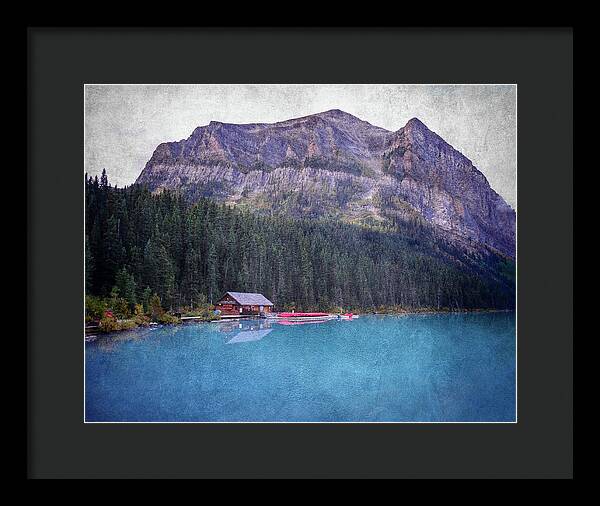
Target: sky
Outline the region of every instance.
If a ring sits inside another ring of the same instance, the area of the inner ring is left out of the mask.
[[[133,183],[159,143],[186,139],[197,126],[203,126],[214,120],[226,123],[270,123],[304,116],[332,109],[340,109],[372,124],[394,131],[403,127],[409,119],[416,117],[467,157],[486,176],[491,186],[516,210],[516,85],[224,85],[89,85],[85,87],[85,171],[91,176],[100,174],[105,167],[111,183],[121,187]]]

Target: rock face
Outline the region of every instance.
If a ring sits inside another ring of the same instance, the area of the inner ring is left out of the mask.
[[[205,197],[270,213],[280,212],[299,217],[333,217],[355,223],[385,222],[396,217],[416,217],[425,219],[449,237],[471,244],[485,245],[513,258],[515,254],[515,212],[490,186],[483,174],[464,156],[415,118],[398,131],[393,132],[377,127],[339,110],[331,111],[272,124],[252,124],[238,125],[215,122],[196,128],[187,140],[159,144],[135,183],[144,184],[151,190],[180,189],[192,200]]]

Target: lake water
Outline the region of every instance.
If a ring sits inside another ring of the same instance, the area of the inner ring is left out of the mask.
[[[362,421],[515,421],[515,316],[513,312],[491,313],[436,314],[401,316],[362,316],[355,320],[289,325],[257,319],[154,327],[108,335],[86,345],[86,421],[312,421],[339,422]]]

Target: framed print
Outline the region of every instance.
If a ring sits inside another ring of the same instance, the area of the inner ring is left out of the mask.
[[[517,85],[142,85],[85,84],[85,280],[86,286],[85,421],[97,422],[516,422],[516,165]]]
[[[544,477],[572,477],[572,29],[540,31],[355,29],[351,30],[64,30],[29,30],[29,139],[30,278],[29,397],[30,476],[35,477]],[[402,65],[391,64],[399,47],[414,47]]]

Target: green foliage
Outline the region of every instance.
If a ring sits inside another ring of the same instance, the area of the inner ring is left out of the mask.
[[[228,290],[260,292],[275,302],[277,309],[318,310],[337,306],[349,310],[374,310],[379,307],[454,309],[481,308],[514,308],[514,264],[493,252],[470,252],[443,239],[427,223],[405,210],[393,195],[380,195],[381,205],[389,210],[388,223],[370,227],[340,223],[336,220],[294,219],[278,214],[263,216],[225,206],[203,198],[191,206],[179,193],[166,191],[154,196],[144,187],[112,188],[107,181],[86,178],[86,236],[93,265],[86,293],[100,298],[92,300],[88,313],[101,316],[100,299],[121,319],[129,319],[135,312],[135,303],[141,303],[144,311],[154,322],[168,317],[166,311],[197,308],[199,304],[213,302]],[[340,186],[332,197],[342,206],[353,189]],[[297,203],[311,210],[311,197],[296,192]]]
[[[150,300],[152,295],[152,291],[150,287],[146,287],[142,292],[141,299],[144,313],[149,313],[150,311]]]
[[[102,298],[90,295],[86,295],[85,299],[85,303],[86,317],[95,320],[99,320],[103,317],[105,312],[108,308],[106,301]]]
[[[119,330],[128,330],[137,327],[138,325],[136,321],[131,319],[129,320],[125,320],[119,321]]]
[[[499,261],[499,265],[498,267],[501,274],[510,282],[515,283],[516,281],[516,266],[514,261],[506,258]]]
[[[111,291],[110,296],[107,300],[108,309],[110,310],[119,318],[127,319],[132,315],[130,305],[127,300],[120,296],[120,290],[115,286]]]
[[[118,330],[118,323],[116,318],[105,316],[106,317],[102,317],[99,323],[99,327],[102,332],[110,332]]]
[[[139,326],[148,326],[151,322],[150,317],[144,313],[143,305],[139,304],[135,304],[133,320]]]
[[[200,303],[194,307],[189,308],[185,308],[181,316],[192,317],[198,317],[205,321],[211,321],[220,319],[220,316],[214,312],[213,306],[207,303]]]
[[[162,307],[160,297],[155,293],[150,297],[149,304],[149,313],[151,318],[156,321],[159,321],[165,313],[164,309]]]
[[[123,330],[128,330],[137,327],[137,323],[133,320],[119,320],[113,317],[104,316],[100,321],[99,324],[100,331],[105,333]]]
[[[94,257],[91,250],[88,236],[86,233],[85,240],[85,283],[86,291],[90,290],[92,286],[92,281],[94,269]]]
[[[166,312],[156,318],[157,323],[168,324],[177,324],[182,323],[180,319]]]
[[[118,272],[116,276],[115,282],[115,286],[122,298],[126,300],[129,304],[133,305],[137,303],[136,288],[136,284],[132,274],[131,276],[123,266]]]
[[[86,321],[97,321],[105,318],[106,312],[108,311],[112,312],[114,318],[127,319],[132,316],[132,312],[129,303],[124,299],[118,296],[119,292],[116,288],[111,291],[111,297],[103,297],[105,298],[90,295],[86,295],[86,300],[85,304],[86,316]]]

